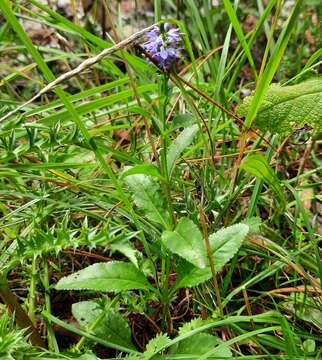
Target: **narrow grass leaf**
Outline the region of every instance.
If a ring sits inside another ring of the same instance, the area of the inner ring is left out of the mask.
[[[253,99],[246,117],[244,124],[245,127],[250,127],[256,116],[260,106],[265,96],[267,89],[273,78],[275,73],[277,70],[285,51],[292,32],[294,28],[294,25],[299,13],[303,0],[297,0],[294,9],[289,17],[286,25],[281,33],[263,73],[260,77],[257,84]]]
[[[286,201],[281,187],[280,185],[280,181],[275,173],[269,164],[264,156],[260,154],[255,155],[251,155],[246,158],[242,163],[240,167],[241,168],[260,179],[266,182],[278,196],[283,206],[285,206]]]
[[[83,104],[75,105],[74,108],[80,116],[89,113],[122,101],[125,101],[130,98],[134,96],[134,90],[125,90],[115,94],[104,97],[99,99],[95,99]],[[72,119],[71,113],[67,110],[63,110],[42,118],[41,121],[42,123],[51,124],[58,121],[64,121]],[[148,84],[137,87],[138,94],[142,94],[146,92],[150,92],[156,90],[156,84]]]
[[[68,96],[68,100],[72,102],[79,101],[83,100],[88,97],[99,94],[100,96],[104,92],[108,90],[125,84],[129,81],[128,77],[124,77],[114,81],[82,91],[76,94]],[[27,111],[24,115],[28,117],[40,114],[40,113],[55,109],[64,105],[60,100],[55,100],[46,105],[38,106],[34,109]]]
[[[321,48],[317,50],[310,56],[310,57],[307,61],[303,69],[303,70],[307,69],[312,65],[320,58],[322,58],[322,48]]]
[[[247,57],[253,73],[253,77],[257,78],[257,74],[255,64],[246,39],[243,33],[243,31],[240,24],[235,11],[232,5],[230,0],[223,0],[224,5],[231,22],[232,25],[241,44],[244,50]]]
[[[299,355],[299,353],[297,347],[297,340],[294,333],[293,333],[287,320],[282,314],[280,320],[283,333],[285,342],[286,342],[286,346],[285,346],[287,353],[290,357],[291,360],[293,356],[295,356]]]
[[[86,331],[84,331],[72,325],[61,320],[54,316],[49,312],[45,310],[42,313],[42,315],[47,321],[52,322],[69,331],[76,334],[84,337],[90,340],[109,348],[115,349],[122,352],[138,354],[138,352],[132,349],[127,348],[117,344],[115,344],[104,339],[102,339]]]

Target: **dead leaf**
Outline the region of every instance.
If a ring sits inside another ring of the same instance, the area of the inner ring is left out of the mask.
[[[303,204],[303,207],[308,210],[312,209],[311,208],[312,203],[312,199],[314,196],[314,192],[313,188],[304,188],[300,193],[300,198]]]

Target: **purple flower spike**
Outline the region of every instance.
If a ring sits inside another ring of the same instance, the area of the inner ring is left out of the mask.
[[[171,27],[171,24],[165,23],[163,32],[156,26],[149,32],[146,35],[148,39],[142,46],[144,50],[148,52],[153,59],[158,65],[161,69],[166,71],[172,67],[177,59],[180,58],[182,48],[180,47],[180,43],[182,39],[182,33],[180,33],[179,29]]]

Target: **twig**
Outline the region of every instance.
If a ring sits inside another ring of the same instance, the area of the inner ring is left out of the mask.
[[[309,143],[305,150],[303,157],[302,156],[301,161],[298,170],[297,176],[298,178],[301,174],[304,168],[305,163],[307,160],[314,146],[316,140],[314,137]],[[298,180],[297,185],[299,182]]]
[[[101,61],[103,58],[132,44],[139,38],[143,36],[147,32],[153,29],[157,25],[155,24],[152,25],[137,32],[126,39],[123,40],[111,47],[103,50],[97,55],[93,57],[87,59],[75,68],[61,75],[47,85],[41,90],[33,97],[29,100],[16,108],[1,118],[0,117],[0,122],[4,121],[16,113],[20,110],[34,101],[47,92],[51,90],[58,85],[64,81],[78,74],[87,69],[93,65]]]
[[[178,163],[197,163],[199,162],[211,160],[211,158],[209,155],[208,157],[198,158],[184,159]],[[231,153],[233,154],[215,155],[214,158],[216,160],[226,158],[228,158],[235,157],[239,155],[239,153]],[[243,153],[255,153],[259,151],[259,150],[254,149],[256,150],[248,150]]]
[[[283,149],[285,145],[289,140],[290,136],[287,136],[280,145],[274,154],[271,159],[271,163],[272,161],[273,163]]]
[[[273,294],[271,293],[279,294],[297,292],[304,292],[306,291],[312,293],[317,293],[318,291],[319,290],[312,286],[306,286],[300,285],[300,286],[284,288],[279,288],[271,290],[265,293],[266,294]]]

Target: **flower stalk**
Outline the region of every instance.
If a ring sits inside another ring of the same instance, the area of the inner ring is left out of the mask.
[[[221,300],[221,296],[219,286],[217,279],[212,253],[211,246],[209,240],[207,225],[206,218],[204,211],[201,205],[199,205],[199,210],[201,225],[205,242],[206,249],[212,275],[212,280],[215,291],[217,303],[217,306],[219,310],[220,315],[222,316],[224,315],[223,308]]]

